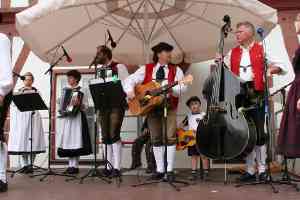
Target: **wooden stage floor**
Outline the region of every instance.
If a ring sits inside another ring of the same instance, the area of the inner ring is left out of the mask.
[[[300,192],[296,192],[295,189],[289,186],[276,186],[280,192],[274,195],[269,185],[251,186],[236,188],[233,183],[224,185],[221,172],[212,172],[210,176],[211,181],[203,182],[199,182],[194,185],[182,188],[180,192],[174,191],[168,184],[163,183],[135,188],[130,185],[137,183],[138,181],[136,176],[130,175],[123,176],[123,181],[119,189],[114,181],[112,184],[106,184],[99,180],[87,179],[83,184],[79,184],[78,181],[70,182],[65,182],[65,178],[52,176],[44,182],[40,182],[37,178],[30,178],[25,175],[16,175],[13,179],[9,179],[9,192],[0,194],[0,200],[260,200],[300,200]],[[229,177],[233,180],[234,180],[234,177]]]

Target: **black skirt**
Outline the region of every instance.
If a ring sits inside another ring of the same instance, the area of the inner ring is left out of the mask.
[[[60,157],[76,157],[80,156],[89,155],[92,153],[92,148],[89,131],[87,119],[85,113],[81,111],[82,132],[82,138],[83,144],[82,148],[76,149],[66,149],[58,148],[57,152]]]

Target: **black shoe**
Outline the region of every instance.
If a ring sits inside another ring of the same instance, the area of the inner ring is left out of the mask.
[[[3,182],[3,181],[0,180],[0,193],[5,192],[8,190],[8,184]]]
[[[75,175],[75,174],[79,174],[79,168],[71,167],[68,174]]]
[[[190,175],[189,180],[193,181],[197,180],[198,176],[197,171],[196,170],[192,170],[191,177]]]
[[[68,167],[63,173],[64,174],[70,174],[72,171],[72,167]]]
[[[174,182],[175,180],[175,176],[174,172],[167,172],[167,181],[170,182]]]
[[[209,169],[204,169],[203,172],[203,178],[207,178],[209,175]]]
[[[112,175],[113,171],[110,169],[106,169],[105,167],[102,171],[103,176],[110,177]]]
[[[259,181],[264,182],[267,180],[267,175],[264,171],[263,173],[260,173],[259,176]]]
[[[32,166],[26,166],[26,169],[24,171],[25,174],[33,174],[34,171]]]
[[[122,175],[120,170],[116,169],[113,169],[112,173],[112,177],[121,177],[121,175]]]
[[[164,173],[156,172],[152,174],[151,179],[154,180],[160,180],[164,178]]]
[[[245,173],[239,178],[238,179],[239,182],[255,182],[256,180],[256,175],[254,175],[256,174],[252,175],[251,174],[247,172]]]

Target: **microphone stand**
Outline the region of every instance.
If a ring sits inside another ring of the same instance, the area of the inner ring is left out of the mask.
[[[107,159],[107,146],[105,143],[105,150],[104,161],[100,161],[102,162],[99,164],[97,162],[97,144],[98,128],[97,124],[98,120],[97,120],[99,112],[99,111],[96,105],[96,102],[93,103],[95,104],[94,109],[94,150],[93,154],[94,158],[93,166],[86,174],[81,177],[80,178],[80,184],[83,184],[83,181],[88,178],[97,178],[103,181],[108,184],[112,183],[111,182],[103,173],[99,170],[99,166],[104,165],[106,169],[107,168],[111,167],[113,169],[112,165]],[[97,58],[94,58],[94,60],[90,66],[91,68],[93,64],[95,67],[95,77],[93,78],[97,79],[97,72],[98,70],[97,63],[95,63],[95,59]]]
[[[273,193],[277,193],[280,191],[279,190],[275,188],[274,184],[277,182],[273,180],[273,179],[271,171],[271,141],[270,143],[272,131],[271,122],[271,118],[272,116],[269,101],[270,93],[269,89],[268,74],[267,75],[268,65],[266,55],[266,45],[262,34],[263,33],[259,34],[263,43],[263,47],[264,53],[263,57],[264,71],[263,75],[265,80],[264,87],[264,96],[265,110],[266,130],[266,141],[267,153],[266,164],[267,162],[266,176],[265,180],[261,181],[252,182],[248,183],[244,183],[236,185],[236,187],[240,187],[250,185],[261,185],[263,184],[270,185],[273,191]]]
[[[168,129],[167,124],[167,117],[168,103],[167,96],[169,92],[169,88],[167,87],[168,88],[164,89],[156,95],[163,95],[163,129],[162,134],[164,142],[164,178],[163,178],[160,180],[155,181],[151,181],[151,179],[147,179],[145,182],[133,185],[131,186],[136,187],[153,184],[160,183],[166,183],[168,184],[177,191],[181,191],[181,188],[176,185],[177,184],[181,184],[184,186],[188,186],[190,185],[188,182],[176,180],[168,180],[167,177],[167,164],[168,166],[167,157],[167,143],[168,139],[167,132]]]
[[[48,176],[55,176],[72,177],[76,177],[74,176],[55,172],[51,167],[51,146],[52,142],[51,138],[52,124],[52,103],[51,103],[53,96],[53,81],[54,83],[53,74],[53,68],[61,62],[62,60],[66,55],[65,54],[61,56],[54,62],[54,63],[50,65],[49,69],[44,73],[45,75],[49,73],[50,75],[50,96],[49,115],[49,122],[48,149],[48,169],[46,172],[39,174],[33,175],[30,177],[37,177],[42,176],[42,178],[40,178],[40,181],[44,181]]]

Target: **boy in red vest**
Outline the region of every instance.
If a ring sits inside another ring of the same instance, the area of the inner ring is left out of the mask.
[[[153,63],[140,67],[135,73],[130,75],[125,81],[124,89],[129,99],[134,98],[135,94],[134,89],[137,84],[143,83],[147,83],[153,80],[159,82],[163,85],[170,84],[176,81],[182,80],[184,77],[183,71],[178,67],[170,64],[173,47],[166,43],[162,42],[151,48],[154,53],[153,59]],[[168,100],[169,106],[167,118],[167,135],[168,139],[167,144],[167,179],[170,181],[174,180],[173,165],[174,165],[176,146],[176,129],[177,125],[176,120],[176,112],[178,103],[178,99],[182,92],[186,91],[186,86],[182,85],[177,85],[171,89],[168,95]],[[153,179],[163,179],[165,171],[164,160],[164,154],[165,152],[163,134],[163,109],[161,105],[147,114],[148,126],[150,131],[154,155],[156,161],[157,169],[153,176]]]
[[[110,176],[117,177],[121,175],[120,168],[121,170],[121,140],[120,133],[126,107],[127,107],[126,98],[125,100],[126,94],[119,94],[122,98],[120,101],[121,103],[117,105],[111,105],[111,107],[99,112],[99,122],[101,126],[102,142],[107,145],[107,153],[106,157],[109,162],[113,167],[113,169],[105,168],[103,172],[106,176]],[[120,64],[112,60],[112,50],[104,45],[100,45],[102,46],[97,47],[97,56],[95,60],[95,64],[99,64],[97,72],[97,79],[105,78],[106,82],[113,81],[116,79],[121,80],[121,84],[128,75],[128,71],[127,68],[124,64]],[[105,153],[105,145],[103,145],[103,150]]]
[[[255,159],[257,163],[258,174],[260,182],[266,180],[266,144],[265,146],[266,135],[264,131],[265,117],[265,106],[263,102],[264,96],[264,52],[267,58],[268,69],[267,73],[269,77],[275,74],[283,74],[285,70],[284,64],[279,60],[271,56],[270,52],[264,50],[262,45],[255,41],[255,28],[253,24],[248,21],[237,23],[237,29],[235,33],[238,46],[234,48],[228,53],[224,59],[225,63],[231,70],[235,74],[240,77],[245,84],[248,92],[246,99],[242,102],[243,106],[248,106],[256,104],[256,110],[255,108],[246,113],[253,119],[256,126],[257,134],[257,144],[252,153],[247,156],[246,161],[247,168],[246,173],[239,178],[239,181],[243,182],[256,181],[256,175]],[[219,60],[221,56],[217,55],[217,60]]]

